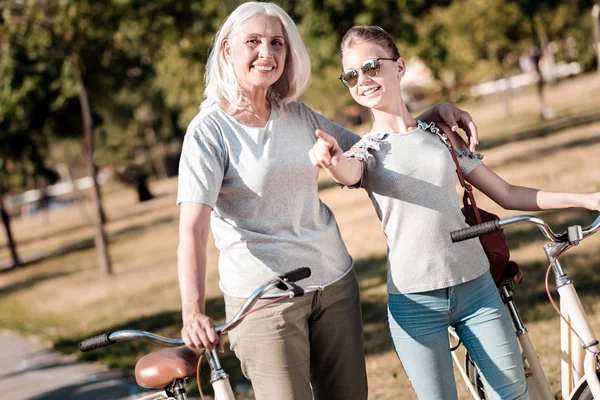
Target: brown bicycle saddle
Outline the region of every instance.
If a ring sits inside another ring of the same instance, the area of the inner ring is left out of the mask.
[[[192,350],[186,347],[180,347],[176,348],[166,348],[161,350],[144,356],[136,363],[135,371],[136,381],[141,387],[153,389],[161,389],[165,387],[176,378],[184,378],[193,376],[198,362],[198,357]]]

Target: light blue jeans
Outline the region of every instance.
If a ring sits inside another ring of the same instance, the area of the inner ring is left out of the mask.
[[[489,273],[485,274],[477,279],[448,288],[419,293],[403,294],[390,294],[388,298],[388,317],[391,334],[396,352],[419,399],[457,399],[457,394],[453,370],[447,327],[453,326],[482,375],[488,399],[529,399],[523,366],[515,333],[497,289]]]

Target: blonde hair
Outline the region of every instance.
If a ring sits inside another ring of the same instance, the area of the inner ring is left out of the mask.
[[[343,53],[345,49],[360,43],[371,43],[377,45],[387,52],[389,53],[390,58],[400,58],[401,56],[397,47],[393,39],[389,33],[379,26],[355,26],[346,32],[342,40],[340,47],[340,64],[343,64]]]
[[[279,80],[269,88],[267,99],[276,107],[295,101],[309,86],[311,75],[311,67],[308,51],[294,22],[282,8],[272,3],[254,2],[247,2],[237,7],[224,22],[217,32],[206,65],[204,99],[201,105],[201,110],[205,109],[212,105],[224,102],[239,110],[243,109],[246,104],[247,100],[231,65],[226,59],[223,42],[234,35],[245,21],[256,16],[270,16],[278,19],[283,27],[287,49],[287,54],[283,73]]]

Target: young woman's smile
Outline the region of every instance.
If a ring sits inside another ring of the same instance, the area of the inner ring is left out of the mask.
[[[370,96],[376,92],[379,91],[380,87],[378,86],[375,87],[367,89],[360,94],[361,96],[365,96],[366,97]]]

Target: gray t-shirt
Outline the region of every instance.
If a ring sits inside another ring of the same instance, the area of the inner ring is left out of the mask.
[[[388,242],[388,292],[395,294],[421,292],[448,287],[477,278],[490,268],[488,260],[477,238],[454,244],[450,238],[450,232],[467,226],[460,209],[456,188],[457,177],[456,169],[449,150],[439,136],[426,124],[419,122],[419,128],[406,134],[371,133],[364,136],[354,147],[360,147],[362,151],[345,153],[347,157],[352,157],[363,161],[363,174],[359,183],[368,193],[374,205]],[[459,164],[464,176],[481,164],[480,155],[464,149],[457,149]]]
[[[271,116],[264,128],[248,127],[240,123],[217,106],[202,111],[190,123],[185,137],[180,161],[177,204],[184,202],[202,203],[212,207],[211,226],[220,255],[219,261],[220,287],[223,292],[233,297],[248,297],[256,287],[275,276],[300,267],[311,267],[312,276],[298,283],[306,288],[331,285],[352,269],[352,261],[343,242],[336,222],[330,209],[319,200],[317,182],[319,170],[311,164],[308,153],[316,141],[315,129],[319,128],[334,136],[345,150],[361,137],[331,122],[302,103],[293,102],[271,112]]]

